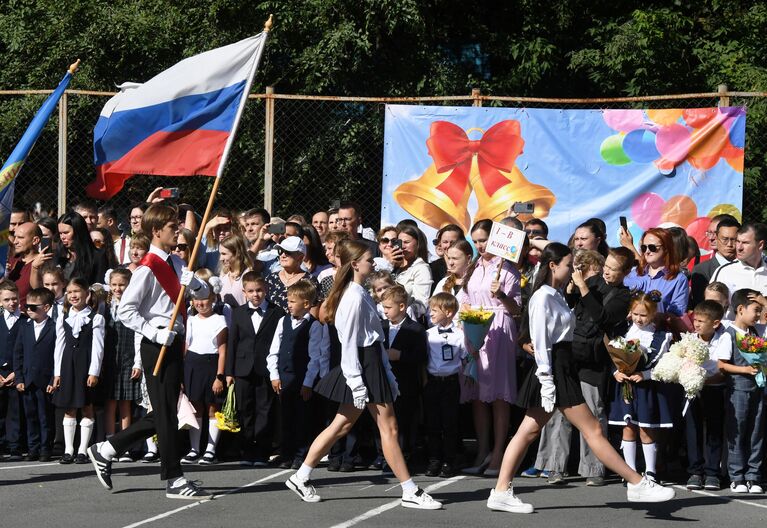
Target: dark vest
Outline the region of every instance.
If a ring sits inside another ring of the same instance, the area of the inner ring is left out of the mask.
[[[78,337],[73,336],[71,327],[65,320],[63,325],[65,333],[65,337],[64,358],[69,354],[74,358],[75,373],[89,372],[93,337],[93,317],[95,313],[91,312],[88,323],[82,326]]]
[[[303,320],[297,328],[292,328],[292,317],[289,315],[284,317],[280,346],[278,356],[278,369],[283,389],[300,388],[306,374],[309,361],[309,346],[310,328],[316,319],[312,316]],[[293,387],[296,383],[300,385]]]
[[[17,321],[10,330],[7,328],[4,313],[0,312],[0,370],[5,371],[13,371],[13,353],[19,329],[24,321],[24,317],[20,316]]]
[[[728,374],[728,386],[735,390],[750,392],[758,389],[756,382],[755,377],[751,375],[737,374]],[[748,366],[749,364],[743,357],[740,352],[737,345],[737,340],[738,332],[731,326],[726,329],[732,339],[732,355],[731,360],[732,364],[739,366]],[[748,329],[750,330],[755,333],[753,329]]]

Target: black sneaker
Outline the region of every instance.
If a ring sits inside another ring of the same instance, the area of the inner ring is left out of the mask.
[[[7,462],[19,462],[23,460],[23,457],[21,453],[17,451],[12,451],[7,459]]]
[[[35,452],[31,452],[27,454],[27,456],[23,459],[26,461],[38,461],[39,459],[39,453]]]
[[[712,491],[717,491],[721,489],[721,484],[720,479],[716,476],[706,476],[704,485],[704,489]]]
[[[112,489],[111,471],[112,462],[101,455],[100,454],[98,448],[98,444],[94,444],[87,449],[88,456],[96,472],[96,475],[101,484],[108,490]]]
[[[703,480],[702,476],[698,475],[691,475],[688,480],[686,486],[687,490],[699,490],[703,489]]]
[[[74,460],[74,464],[87,464],[89,460],[87,455],[84,453],[79,453],[75,456]]]
[[[441,468],[439,476],[442,478],[450,478],[456,475],[456,469],[452,464],[448,463],[444,463]]]
[[[338,457],[329,460],[327,468],[327,471],[332,472],[337,472],[340,470],[341,464],[341,459],[342,458]]]
[[[355,470],[355,464],[352,462],[343,462],[340,467],[340,472],[354,472]]]
[[[442,466],[441,462],[438,460],[430,460],[425,472],[425,476],[430,477],[434,477],[439,476],[440,471]]]
[[[199,486],[197,481],[186,480],[184,484],[174,488],[169,482],[166,489],[166,497],[172,499],[195,500],[204,500],[213,498],[212,494]]]
[[[50,453],[46,452],[41,452],[39,459],[40,462],[48,462],[51,460],[51,456]]]
[[[74,456],[68,453],[64,453],[60,459],[59,462],[61,464],[72,464],[74,461]]]
[[[159,456],[157,453],[153,452],[147,452],[143,457],[141,460],[142,463],[154,463],[159,461]]]
[[[292,463],[291,468],[293,470],[298,470],[303,464],[303,459],[297,458],[295,458]]]

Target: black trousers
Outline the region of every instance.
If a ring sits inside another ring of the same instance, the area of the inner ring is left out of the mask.
[[[13,386],[0,388],[0,436],[0,443],[11,453],[15,454],[20,451],[21,411],[20,402],[21,398],[19,393]],[[11,371],[7,369],[0,369],[0,373],[4,377],[10,376]]]
[[[440,377],[429,375],[424,391],[425,421],[428,439],[427,444],[428,456],[430,460],[439,460],[444,462],[451,463],[455,460],[458,441],[459,407],[460,387],[458,374],[450,376]]]
[[[50,397],[43,388],[33,385],[27,387],[22,395],[22,398],[27,428],[27,440],[28,450],[30,454],[51,454],[52,448],[54,429],[51,427],[54,413]]]
[[[281,438],[280,455],[285,459],[304,459],[308,450],[309,410],[312,400],[304,401],[300,394],[300,383],[294,383],[292,387],[282,390],[279,396],[280,400],[281,424]]]
[[[178,429],[177,406],[183,375],[183,365],[182,350],[183,336],[177,336],[172,345],[167,349],[159,375],[155,377],[152,373],[160,352],[160,346],[144,338],[141,344],[141,355],[152,411],[125,430],[114,435],[109,441],[118,453],[126,452],[134,443],[157,434],[161,468],[161,478],[167,480],[183,476],[180,462],[182,438]]]
[[[724,440],[724,426],[726,392],[724,386],[704,386],[700,397],[692,400],[685,417],[688,461],[688,474],[712,476],[719,476]]]
[[[245,460],[268,462],[272,451],[273,433],[273,425],[272,412],[275,394],[268,376],[261,376],[252,371],[248,377],[236,377],[234,386],[237,410],[241,428],[242,448],[242,455]]]

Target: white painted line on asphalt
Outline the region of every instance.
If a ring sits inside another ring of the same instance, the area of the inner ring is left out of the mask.
[[[385,492],[388,492],[398,487],[400,487],[400,483],[398,483],[394,485],[386,489],[385,488]]]
[[[742,500],[716,494],[711,492],[699,490],[688,490],[685,486],[681,485],[675,485],[672,487],[682,490],[697,494],[721,499],[726,502],[735,502],[743,504],[760,508],[767,509],[767,504],[758,503],[750,501]]]
[[[197,501],[155,516],[123,527],[124,528],[134,528],[160,520],[171,516],[175,514],[195,507],[210,501],[211,499],[204,499],[206,500]],[[292,472],[289,468],[267,476],[255,481],[223,493],[214,495],[213,499],[236,493],[242,490]]]
[[[57,462],[53,462],[49,463],[46,463],[26,465],[12,466],[0,466],[0,470],[19,469],[31,468],[48,466],[57,465],[61,465]]]
[[[372,485],[368,485],[363,487],[359,489],[361,491],[367,489],[368,489],[374,486],[374,484],[370,484]]]
[[[330,528],[349,528],[394,508],[400,505],[400,499],[385,504],[376,508],[370,510],[360,515],[342,523],[334,525]],[[449,479],[439,482],[425,488],[425,492],[430,492],[435,491],[443,487],[453,484],[458,481],[465,478],[465,475],[459,475]]]

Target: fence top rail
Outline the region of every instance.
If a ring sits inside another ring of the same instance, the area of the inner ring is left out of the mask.
[[[767,92],[751,92],[724,91],[720,92],[709,92],[678,94],[604,98],[548,98],[517,96],[506,96],[487,94],[449,96],[382,97],[369,97],[339,96],[253,93],[249,95],[250,99],[314,100],[322,101],[391,103],[402,102],[457,101],[506,101],[524,103],[554,103],[577,104],[592,104],[626,102],[638,102],[703,98],[741,97],[746,98],[760,98],[767,97]],[[41,90],[26,89],[22,90],[0,90],[0,96],[23,95],[49,95],[54,91],[50,89]],[[114,96],[116,92],[69,89],[64,92],[73,95],[104,96]]]

